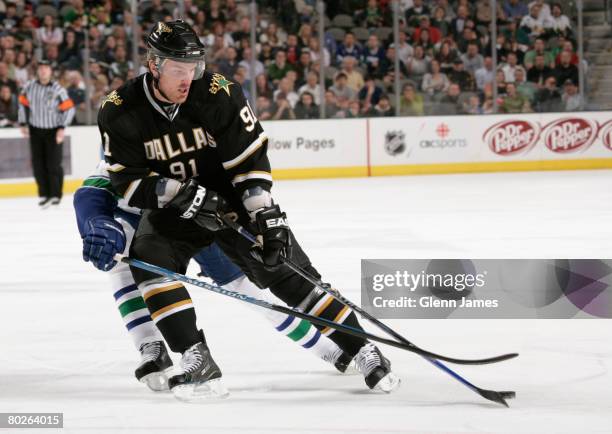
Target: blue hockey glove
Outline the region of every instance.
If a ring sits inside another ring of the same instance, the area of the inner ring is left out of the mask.
[[[83,239],[83,259],[86,261],[91,261],[95,267],[102,271],[107,271],[113,268],[116,264],[114,257],[115,254],[124,252],[126,239],[122,226],[112,218],[105,216],[90,218],[86,224]]]

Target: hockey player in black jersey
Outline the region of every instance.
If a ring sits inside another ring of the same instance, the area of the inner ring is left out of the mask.
[[[190,258],[214,240],[257,286],[269,289],[289,305],[318,316],[360,328],[355,314],[347,307],[281,265],[281,255],[286,255],[313,274],[318,275],[292,234],[285,215],[271,197],[272,178],[267,153],[267,137],[239,87],[219,74],[205,72],[204,47],[191,27],[180,20],[157,24],[149,36],[148,71],[107,96],[102,102],[98,119],[107,165],[114,188],[131,205],[145,210],[130,249],[130,256],[184,274]],[[212,358],[203,333],[197,329],[195,312],[187,290],[179,283],[133,267],[132,272],[153,318],[172,351],[182,353],[183,373],[170,378],[169,385],[179,399],[227,394],[221,384],[221,371]],[[390,363],[371,342],[322,327],[321,333],[330,337],[344,351],[353,357],[369,388],[390,392],[399,385],[399,379],[391,372]],[[241,223],[252,228],[261,238],[263,247],[255,247],[231,229],[224,228],[220,215],[227,212],[236,212]]]

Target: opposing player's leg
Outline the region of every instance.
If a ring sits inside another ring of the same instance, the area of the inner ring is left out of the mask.
[[[339,348],[337,344],[322,335],[310,322],[285,314],[269,310],[264,310],[253,306],[254,310],[264,315],[272,324],[276,330],[323,360],[334,365],[336,369],[342,373],[346,372],[352,358]],[[201,250],[193,259],[200,265],[202,271],[200,275],[209,277],[218,285],[237,292],[273,303],[277,303],[280,301],[268,291],[259,288],[245,277],[244,273],[234,264],[229,259],[215,243]]]
[[[162,337],[151,317],[148,309],[127,265],[122,263],[117,263],[108,273],[116,305],[135,347],[141,355],[141,361],[135,371],[135,376],[137,380],[145,384],[152,390],[157,391],[168,390],[168,377],[173,365]],[[124,254],[128,251],[135,231],[134,224],[129,217],[115,219],[122,226],[126,239],[126,248]]]
[[[216,233],[216,242],[234,263],[238,265],[249,278],[259,286],[269,288],[274,295],[282,300],[288,305],[313,315],[356,328],[362,329],[354,312],[349,308],[323,291],[319,290],[286,267],[277,267],[273,269],[265,267],[250,254],[251,243],[232,230],[224,230]],[[391,370],[391,365],[376,346],[364,339],[338,332],[328,327],[317,327],[321,334],[331,339],[350,357],[354,359],[369,388],[389,392],[399,387],[399,379]],[[292,250],[292,260],[316,276],[320,276],[290,231]]]
[[[202,330],[197,329],[195,309],[188,292],[182,283],[132,267],[132,274],[154,322],[172,351],[182,353],[181,366],[183,372],[169,378],[168,384],[177,399],[189,401],[193,400],[228,396],[228,392],[221,381],[222,373],[212,357]],[[189,220],[180,219],[175,212],[164,209],[144,212],[130,248],[131,257],[184,274],[190,258],[213,241],[210,233]]]

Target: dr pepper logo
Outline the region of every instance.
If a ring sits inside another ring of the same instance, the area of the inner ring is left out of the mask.
[[[612,121],[610,121],[602,126],[600,130],[601,132],[601,139],[605,147],[611,150],[612,150]]]
[[[484,133],[483,138],[484,141],[494,153],[504,156],[512,155],[522,152],[527,151],[533,147],[538,139],[539,133],[537,125],[527,121],[521,120],[510,120],[497,123],[492,126]]]
[[[593,142],[597,135],[597,127],[593,122],[580,118],[563,118],[548,124],[543,131],[543,140],[546,147],[552,151],[558,153],[566,153],[575,152],[579,150],[586,150]]]

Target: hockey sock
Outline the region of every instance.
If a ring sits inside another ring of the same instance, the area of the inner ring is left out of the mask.
[[[181,353],[201,340],[200,334],[196,326],[196,316],[194,306],[187,290],[181,283],[165,278],[159,278],[143,282],[138,286],[153,320],[172,351]]]
[[[312,352],[321,358],[329,358],[330,354],[334,354],[339,348],[335,343],[322,335],[310,322],[293,316],[270,310],[264,310],[254,307],[258,312],[262,312],[273,325],[277,331],[286,336],[304,348]],[[224,285],[227,288],[240,293],[272,303],[278,303],[279,300],[268,291],[259,288],[244,276],[242,276]]]
[[[347,306],[343,304],[327,293],[323,293],[307,303],[304,310],[309,314],[339,323],[342,323],[359,330],[363,330],[359,323],[357,318],[353,311]],[[326,336],[333,341],[344,351],[351,356],[356,355],[360,348],[366,343],[365,339],[338,332],[334,328],[317,326],[323,336]]]
[[[121,315],[125,326],[137,350],[145,343],[162,340],[162,336],[152,320],[149,311],[139,290],[133,280],[129,267],[125,264],[118,263],[109,274],[116,304]]]

